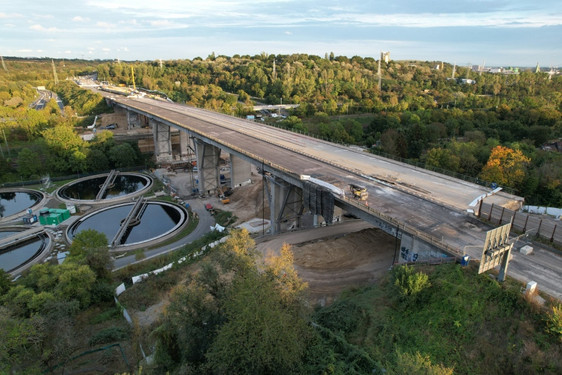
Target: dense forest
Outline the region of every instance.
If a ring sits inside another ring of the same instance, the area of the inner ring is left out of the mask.
[[[528,70],[506,74],[473,71],[470,67],[457,67],[441,62],[399,61],[380,62],[372,58],[336,56],[327,53],[325,57],[301,54],[287,55],[270,55],[264,53],[254,56],[209,56],[205,59],[141,62],[60,60],[51,64],[49,60],[29,60],[6,59],[6,70],[0,72],[1,126],[6,136],[0,163],[3,181],[36,177],[38,171],[27,167],[40,164],[26,162],[28,156],[5,152],[9,142],[17,151],[19,145],[32,141],[34,153],[44,160],[47,153],[61,157],[46,168],[54,174],[90,172],[118,165],[147,163],[136,149],[135,162],[113,160],[102,160],[101,166],[91,164],[113,144],[96,149],[95,145],[77,144],[69,150],[52,152],[53,143],[45,145],[42,136],[57,124],[84,125],[92,120],[87,117],[106,110],[100,98],[63,80],[76,75],[97,73],[99,80],[117,84],[132,85],[133,71],[136,86],[163,92],[175,101],[239,116],[250,114],[255,103],[277,104],[284,103],[299,104],[286,119],[277,119],[271,124],[337,142],[364,146],[373,152],[483,184],[495,183],[525,198],[527,203],[562,207],[562,153],[543,147],[562,138],[562,76]],[[38,112],[28,107],[38,95],[33,87],[38,85],[45,85],[59,94],[68,108],[62,115],[53,102]],[[61,83],[54,85],[53,65],[57,70]]]
[[[94,115],[110,111],[101,96],[80,88],[71,81],[63,79],[91,71],[94,67],[83,61],[58,62],[57,70],[61,81],[55,85],[53,81],[53,68],[50,60],[31,61],[23,60],[10,61],[6,63],[8,70],[0,71],[0,117],[0,183],[8,183],[38,180],[47,175],[54,176],[100,172],[115,168],[124,168],[143,165],[147,162],[146,157],[140,153],[135,143],[116,143],[111,132],[99,132],[92,142],[85,142],[76,130],[92,123]],[[51,98],[42,109],[34,109],[33,104],[39,97],[36,86],[45,86],[58,93],[64,104],[64,108],[60,108],[55,100]]]

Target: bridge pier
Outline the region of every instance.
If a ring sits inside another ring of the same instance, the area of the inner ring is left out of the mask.
[[[220,172],[219,168],[220,154],[221,150],[217,147],[207,143],[200,139],[195,138],[195,144],[197,161],[198,175],[198,186],[201,194],[212,194],[220,187]]]
[[[409,233],[401,232],[400,251],[397,261],[399,263],[413,262],[420,261],[425,261],[431,259],[436,259],[448,256],[447,255],[428,244],[419,238]]]
[[[230,153],[230,170],[231,184],[231,188],[234,188],[240,186],[247,181],[251,179],[251,164],[248,162]]]
[[[171,136],[170,127],[167,125],[152,119],[149,119],[149,124],[153,131],[153,137],[154,141],[155,153],[157,163],[168,162],[172,161],[172,153]]]
[[[128,130],[136,128],[139,128],[141,125],[140,118],[140,114],[137,113],[132,111],[127,111],[127,128]]]
[[[180,156],[181,160],[187,160],[190,153],[189,150],[190,145],[189,144],[189,135],[187,131],[183,130],[180,129],[179,133],[180,137]]]
[[[271,234],[276,234],[284,231],[301,227],[301,220],[304,210],[302,194],[302,190],[278,177],[270,175],[266,175],[264,181],[270,209]]]

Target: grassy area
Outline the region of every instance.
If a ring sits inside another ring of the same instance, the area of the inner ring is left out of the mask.
[[[232,223],[234,223],[237,219],[237,218],[232,212],[228,211],[224,211],[219,209],[215,209],[215,221],[220,225],[225,227]]]
[[[155,275],[140,283],[128,286],[126,291],[119,298],[122,304],[128,308],[143,310],[159,301],[162,293],[165,293],[178,283],[180,279],[185,273],[185,269],[195,261],[189,260],[179,265],[176,264],[172,269],[157,275]],[[216,240],[223,235],[216,232],[211,232],[199,239],[192,242],[176,252],[166,254],[156,258],[141,263],[128,266],[114,273],[114,277],[118,283],[123,282],[128,282],[132,276],[148,272],[166,265],[184,256],[199,251],[203,246]]]
[[[401,294],[391,274],[381,285],[350,291],[332,305],[315,312],[314,319],[321,326],[344,338],[349,343],[364,350],[375,361],[390,369],[394,368],[401,353],[419,353],[430,358],[432,363],[440,364],[453,369],[455,374],[525,374],[535,373],[556,374],[562,373],[562,336],[547,332],[547,316],[537,305],[527,302],[520,292],[521,284],[509,281],[501,284],[486,275],[477,275],[474,267],[463,268],[458,265],[443,265],[435,267],[424,267],[416,270],[428,275],[428,284],[417,292],[409,295]]]

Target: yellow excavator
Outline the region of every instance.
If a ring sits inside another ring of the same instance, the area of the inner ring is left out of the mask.
[[[224,192],[222,187],[219,187],[218,190],[219,199],[221,200],[221,203],[226,204],[230,203],[230,199],[227,197],[226,196]]]
[[[354,198],[358,199],[363,201],[368,199],[368,193],[366,187],[361,186],[353,184],[350,184],[350,190]]]

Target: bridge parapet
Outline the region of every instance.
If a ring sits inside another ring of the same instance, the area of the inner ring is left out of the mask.
[[[429,245],[438,249],[448,254],[458,257],[462,256],[463,252],[458,248],[445,243],[436,237],[421,231],[411,226],[397,220],[353,199],[338,196],[337,199],[364,212],[385,222],[392,226],[395,230],[392,234],[399,238],[403,237],[401,233],[406,233],[421,240]]]

